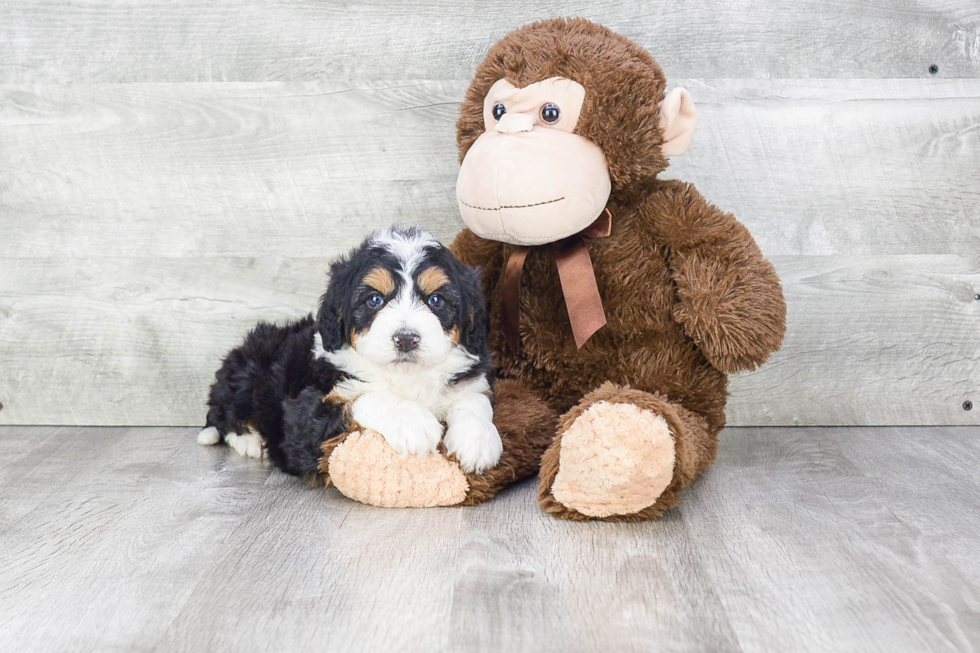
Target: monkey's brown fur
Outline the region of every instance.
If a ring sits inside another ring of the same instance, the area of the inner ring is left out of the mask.
[[[456,133],[461,159],[483,131],[483,101],[491,84],[504,77],[519,88],[555,76],[580,82],[587,92],[576,132],[599,146],[607,160],[613,188],[607,206],[614,217],[611,236],[587,241],[608,322],[580,350],[575,346],[553,257],[548,246],[532,248],[524,265],[520,298],[521,348],[516,352],[506,343],[501,322],[501,278],[513,246],[480,238],[465,229],[451,247],[464,264],[481,267],[491,320],[491,348],[500,379],[520,379],[562,417],[541,465],[539,501],[547,512],[566,519],[593,519],[555,500],[551,488],[558,472],[562,436],[581,413],[598,402],[629,403],[664,417],[674,438],[676,457],[672,481],[654,504],[632,514],[610,515],[601,518],[632,521],[654,518],[677,503],[680,492],[714,461],[718,433],[724,428],[728,373],[757,368],[780,346],[785,328],[785,306],[778,278],[747,231],[733,216],[707,203],[691,184],[656,178],[667,167],[659,125],[659,102],[664,98],[665,80],[661,69],[647,52],[623,37],[585,20],[555,20],[538,22],[511,33],[495,45],[477,70],[462,107]],[[515,414],[535,397],[500,394],[495,411],[499,416]]]

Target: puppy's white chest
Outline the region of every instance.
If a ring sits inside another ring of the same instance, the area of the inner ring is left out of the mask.
[[[384,385],[384,391],[389,392],[403,399],[412,401],[426,408],[441,418],[448,408],[447,385],[448,379],[433,370],[427,370],[423,372],[393,373],[384,374],[381,383],[372,385]]]
[[[469,391],[484,392],[483,387],[475,388],[472,382],[452,385],[453,378],[470,369],[478,359],[460,346],[456,346],[449,354],[443,363],[433,367],[421,367],[417,365],[403,365],[381,366],[367,360],[350,347],[330,352],[324,351],[318,333],[313,354],[319,358],[324,358],[353,377],[338,383],[332,392],[348,401],[352,401],[367,393],[385,393],[404,400],[411,401],[427,409],[440,419],[444,418],[461,393]],[[486,381],[481,375],[480,379],[484,385]]]

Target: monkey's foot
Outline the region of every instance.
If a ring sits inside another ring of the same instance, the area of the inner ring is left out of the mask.
[[[541,500],[546,510],[564,518],[627,519],[653,506],[672,481],[675,467],[675,443],[666,419],[661,415],[633,404],[598,401],[579,414],[565,429],[553,447],[559,446],[557,471],[550,486],[546,487],[547,477],[542,474]],[[558,506],[548,504],[552,499]],[[652,518],[653,514],[641,518]]]
[[[382,507],[428,507],[457,505],[463,502],[469,489],[467,479],[460,467],[440,453],[402,456],[389,446],[381,434],[372,430],[348,433],[339,445],[329,441],[324,448],[326,456],[321,461],[321,470],[327,473],[332,483],[343,495],[361,502]]]

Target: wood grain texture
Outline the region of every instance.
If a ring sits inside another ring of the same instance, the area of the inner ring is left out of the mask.
[[[181,258],[82,259],[11,262],[0,281],[0,351],[2,420],[57,424],[97,424],[109,422],[140,424],[202,424],[208,388],[224,354],[239,343],[259,318],[273,321],[298,317],[313,309],[326,284],[326,260],[265,258],[213,258],[192,262]],[[26,294],[23,289],[36,281],[38,289]]]
[[[489,13],[466,3],[407,4],[158,3],[131,5],[101,1],[6,3],[0,34],[0,359],[0,424],[198,424],[213,368],[255,320],[293,317],[313,309],[327,262],[375,228],[397,222],[422,224],[446,241],[458,230],[454,120],[472,67],[492,41],[513,25],[548,13],[586,13],[649,46],[664,64],[672,84],[689,86],[700,109],[700,131],[687,155],[675,159],[666,175],[694,182],[706,197],[744,222],[786,279],[791,324],[785,348],[760,372],[733,378],[729,417],[732,424],[975,424],[980,412],[962,410],[963,400],[977,401],[977,253],[980,249],[980,107],[978,9],[955,2],[829,5],[806,1],[653,9],[634,1],[562,6],[511,4]],[[919,77],[929,61],[940,64],[940,74],[928,79],[868,79],[874,75]]]
[[[878,495],[893,498],[888,501],[889,510],[902,522],[913,536],[925,542],[958,569],[970,569],[980,531],[980,512],[974,508],[980,497],[980,488],[969,482],[964,482],[964,476],[975,476],[976,469],[972,452],[976,443],[962,436],[962,429],[948,427],[937,429],[904,428],[885,431],[880,441],[851,437],[852,431],[845,429],[827,430],[848,462],[871,480]],[[961,599],[974,606],[980,605],[980,579],[973,576],[961,595]],[[952,596],[958,587],[956,579],[937,574],[937,580],[945,582]],[[914,469],[904,468],[902,461],[915,460]]]
[[[200,449],[190,458],[176,446],[181,440],[172,429],[104,429],[97,432],[62,429],[55,437],[39,438],[30,456],[11,462],[5,460],[0,468],[3,551],[0,555],[0,645],[3,649],[96,651],[131,650],[137,641],[147,650],[162,637],[193,591],[199,570],[208,568],[225,552],[221,544],[266,482],[270,470]],[[0,433],[0,443],[6,451],[8,439],[37,432],[33,430]]]
[[[5,0],[0,6],[0,83],[80,82],[292,81],[326,78],[343,79],[467,78],[490,46],[508,31],[534,20],[558,16],[582,16],[602,23],[647,47],[673,77],[926,77],[931,64],[939,65],[939,75],[974,77],[980,75],[980,9],[975,3],[951,0],[825,2],[821,0],[769,0],[762,2],[649,3],[642,0],[506,1],[492,4],[457,0],[329,2],[159,0],[133,5],[125,1]]]
[[[975,80],[921,82],[904,80],[777,80],[763,82],[736,80],[677,80],[691,89],[699,110],[699,128],[688,154],[674,159],[667,174],[694,183],[708,199],[746,223],[766,254],[832,255],[837,254],[976,254],[980,247],[980,85]]]
[[[529,482],[505,491],[488,505],[489,510],[465,511],[456,568],[451,623],[451,651],[481,651],[728,651],[740,649],[730,620],[704,572],[680,513],[676,510],[658,521],[639,525],[622,524],[610,529],[607,525],[559,522],[543,516],[536,500],[536,483]]]
[[[275,650],[378,651],[396,649],[420,651],[447,650],[448,620],[453,596],[449,579],[453,575],[461,510],[435,509],[421,511],[376,509],[319,489],[304,488],[295,478],[276,473],[221,548],[218,562],[199,577],[192,595],[157,646],[163,650],[200,651],[202,631],[207,633],[207,649],[213,651],[267,650],[272,637]],[[235,597],[233,610],[216,608],[215,596]],[[257,531],[274,533],[274,537],[254,537]]]
[[[437,98],[448,98],[448,86],[438,83],[358,90],[341,83],[237,84],[48,86],[41,89],[4,87],[0,92],[0,172],[3,186],[0,208],[8,237],[0,244],[0,256],[173,256],[292,254],[298,256],[333,256],[360,241],[370,229],[398,222],[423,223],[444,239],[459,230],[453,191],[457,169],[451,112]]]
[[[457,170],[454,125],[465,82],[428,82],[359,86],[329,82],[288,84],[152,84],[0,87],[0,214],[6,238],[0,239],[0,258],[62,257],[259,255],[330,256],[357,243],[367,230],[397,222],[420,222],[447,239],[460,228],[454,190]],[[814,80],[808,81],[676,80],[690,87],[700,108],[700,130],[688,154],[676,158],[666,175],[694,182],[707,199],[732,212],[750,228],[767,254],[974,254],[980,246],[980,80]]]
[[[980,506],[980,430],[976,428],[729,429],[723,433],[717,462],[661,521],[637,524],[557,522],[536,505],[534,482],[521,483],[483,506],[459,509],[381,509],[355,504],[331,490],[315,489],[222,447],[202,448],[194,444],[194,429],[2,427],[0,433],[0,645],[3,650],[72,650],[241,651],[292,650],[481,651],[964,651],[980,645],[980,568],[974,552]]]
[[[980,641],[976,618],[977,574],[973,565],[962,567],[951,561],[933,539],[938,533],[926,522],[908,521],[892,509],[909,484],[914,487],[931,482],[919,475],[920,455],[903,443],[908,429],[746,429],[729,431],[722,438],[718,463],[709,472],[709,482],[703,483],[680,506],[692,540],[700,544],[700,558],[744,650],[947,650],[971,650]],[[898,451],[892,461],[902,461],[890,473],[906,476],[904,484],[885,490],[842,454],[837,442],[861,438],[874,450],[890,447]],[[977,430],[940,431],[921,429],[922,438],[975,438]],[[963,611],[949,608],[955,605],[970,606]],[[966,445],[975,451],[976,440]]]
[[[291,319],[312,310],[325,285],[326,259],[260,256],[196,259],[140,258],[12,260],[0,280],[0,398],[0,424],[203,424],[207,389],[224,353],[238,344],[255,321]],[[784,346],[760,371],[733,377],[728,414],[731,425],[786,424],[978,424],[980,411],[963,411],[964,399],[980,403],[980,302],[972,298],[980,284],[980,259],[953,256],[811,257],[773,257],[786,289],[789,328]]]
[[[980,257],[924,256],[872,257],[773,257],[787,299],[787,332],[783,346],[759,371],[732,376],[728,418],[731,425],[823,425],[980,424],[980,412],[963,410],[963,402],[980,396],[980,302],[973,298],[980,286]]]

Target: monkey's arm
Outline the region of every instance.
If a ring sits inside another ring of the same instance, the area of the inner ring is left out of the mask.
[[[755,369],[780,347],[785,330],[785,304],[780,283],[773,266],[766,260],[748,230],[731,215],[708,203],[693,186],[674,182],[670,197],[656,213],[657,239],[669,247],[671,272],[678,291],[678,301],[672,314],[716,368],[726,373]]]

